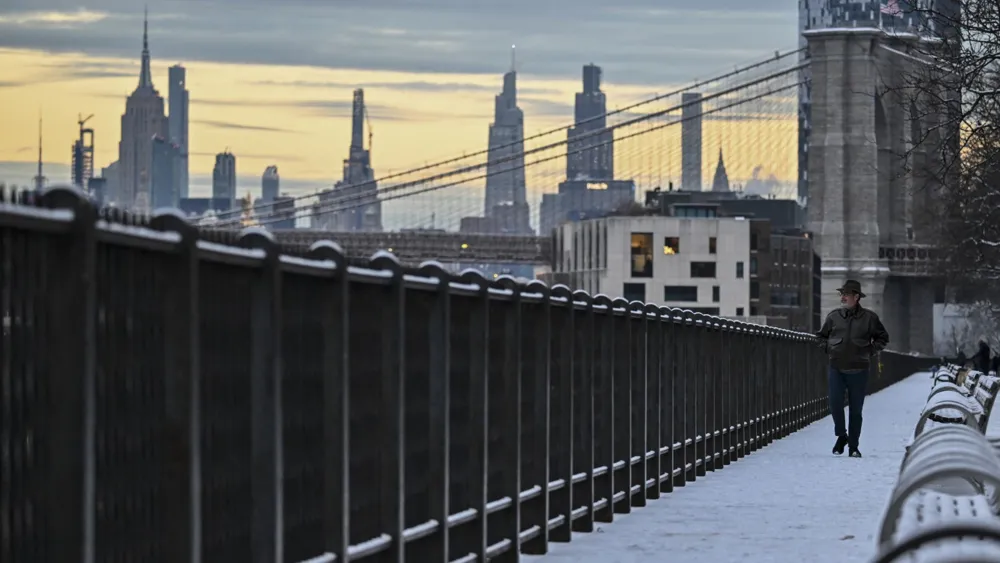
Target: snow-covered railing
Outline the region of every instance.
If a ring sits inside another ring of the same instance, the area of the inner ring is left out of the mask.
[[[917,436],[906,452],[897,483],[890,496],[877,537],[878,554],[872,563],[889,563],[903,561],[911,563],[959,563],[1000,561],[1000,520],[995,513],[1000,489],[1000,460],[995,447],[977,428],[958,424],[936,426]]]

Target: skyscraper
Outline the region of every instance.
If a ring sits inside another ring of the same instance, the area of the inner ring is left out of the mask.
[[[231,209],[235,206],[236,194],[236,164],[234,155],[227,151],[216,155],[214,169],[213,167],[212,194],[213,198],[227,201],[226,209]]]
[[[179,204],[179,185],[177,176],[178,172],[177,162],[180,154],[180,147],[162,135],[157,135],[152,140],[151,189],[151,200],[153,209],[168,208],[177,208]]]
[[[377,190],[377,184],[371,164],[370,142],[367,150],[364,141],[364,128],[367,118],[363,89],[356,89],[353,95],[351,140],[348,159],[343,162],[343,179],[335,184],[333,190],[325,190],[319,194],[319,201],[314,210],[313,221],[314,228],[346,232],[361,231],[377,232],[382,230],[382,209]],[[372,135],[369,128],[369,140]]]
[[[261,182],[262,194],[261,201],[264,203],[271,203],[279,196],[280,179],[277,166],[271,165],[266,168],[262,176]]]
[[[79,131],[79,137],[74,143],[72,149],[72,184],[86,191],[89,185],[89,180],[93,177],[94,167],[93,156],[94,158],[94,132],[92,128],[85,127],[86,123],[91,117],[83,118],[78,119]]]
[[[728,176],[724,162],[722,149],[720,148],[719,153],[719,157],[714,177],[711,191],[719,193],[722,192],[728,193],[730,190],[730,186]]]
[[[602,68],[593,64],[583,66],[583,91],[575,96],[575,125],[568,130],[567,157],[567,181],[582,180],[604,181],[614,179],[613,131],[607,130],[606,105],[606,97],[601,88]]]
[[[117,196],[119,206],[141,210],[148,210],[151,202],[150,192],[152,168],[152,140],[154,136],[167,134],[163,99],[153,85],[150,67],[150,56],[148,44],[148,18],[144,18],[143,44],[140,73],[138,86],[127,99],[125,112],[121,119],[121,139],[119,144],[120,181]]]
[[[169,140],[178,147],[175,181],[178,185],[179,198],[187,198],[189,191],[188,139],[189,107],[189,94],[186,88],[186,70],[183,66],[178,64],[170,67],[168,77],[169,89],[168,94],[169,114],[168,118]]]
[[[681,189],[691,191],[699,191],[703,190],[702,179],[702,93],[683,93],[682,98],[682,141],[682,154]]]
[[[524,119],[522,110],[517,106],[516,73],[512,60],[512,69],[503,75],[503,91],[495,97],[495,107],[494,122],[489,126],[487,176],[486,181],[484,215],[495,222],[500,232],[531,233],[529,209],[526,199],[526,188],[524,164]]]

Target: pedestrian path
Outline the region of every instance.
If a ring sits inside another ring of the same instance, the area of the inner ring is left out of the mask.
[[[838,563],[868,562],[874,553],[874,534],[898,472],[905,444],[909,440],[931,387],[930,375],[921,372],[866,399],[864,428],[860,446],[864,459],[830,454],[835,437],[829,416],[719,471],[674,492],[608,524],[601,524],[593,534],[575,534],[570,544],[552,544],[549,555],[522,558],[529,563],[645,563],[655,561],[682,561],[686,563],[779,563],[783,562]]]

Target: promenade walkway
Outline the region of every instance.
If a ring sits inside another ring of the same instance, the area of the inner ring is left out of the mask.
[[[547,556],[523,557],[531,563],[644,563],[652,561],[683,561],[687,563],[773,563],[808,561],[812,563],[864,563],[874,555],[874,535],[886,501],[897,476],[904,445],[910,437],[930,389],[929,374],[917,374],[868,398],[861,447],[863,460],[830,454],[834,438],[829,416],[718,472],[678,490],[642,509],[603,525],[594,534],[576,534],[571,544],[555,544]]]

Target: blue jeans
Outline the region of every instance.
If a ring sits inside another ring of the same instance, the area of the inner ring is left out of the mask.
[[[830,409],[834,424],[835,436],[847,435],[849,447],[855,450],[858,446],[863,420],[862,413],[869,373],[868,369],[856,371],[843,372],[833,367],[829,367],[829,395]],[[849,429],[845,428],[844,403],[844,396],[847,391],[849,410]]]

